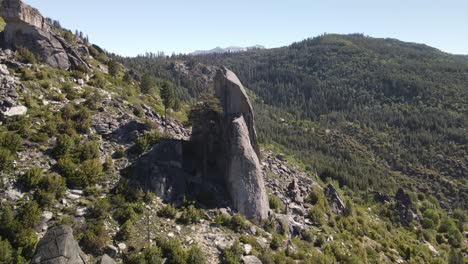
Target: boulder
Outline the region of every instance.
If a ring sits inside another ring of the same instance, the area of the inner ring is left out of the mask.
[[[101,259],[100,262],[100,264],[116,264],[116,263],[111,257],[106,254],[104,254]]]
[[[68,69],[72,67],[76,68],[80,63],[86,66],[90,66],[81,59],[77,52],[60,36],[54,31],[48,19],[44,18],[38,10],[24,3],[20,0],[4,0],[1,4],[0,15],[4,18],[6,25],[4,32],[4,41],[6,48],[16,48],[23,47],[28,49],[34,53],[41,61],[48,64],[53,67],[61,69]]]
[[[62,225],[50,229],[40,241],[37,246],[36,251],[30,263],[37,264],[85,264],[86,262],[86,257],[73,237],[73,231],[71,227]]]
[[[257,155],[250,140],[248,127],[243,116],[240,116],[232,121],[229,127],[228,141],[228,153],[227,180],[227,185],[233,205],[238,211],[250,219],[262,220],[266,219],[269,207],[268,200],[266,193],[261,166]]]
[[[27,107],[23,106],[15,106],[10,108],[9,107],[6,111],[2,111],[2,116],[7,117],[11,117],[25,115],[27,112]]]
[[[9,72],[7,66],[3,64],[0,64],[0,74],[5,75],[9,75]]]
[[[248,256],[243,256],[242,259],[243,263],[246,264],[262,264],[262,263],[256,256],[250,255]]]

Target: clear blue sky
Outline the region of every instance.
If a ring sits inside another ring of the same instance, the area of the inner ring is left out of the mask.
[[[78,29],[89,35],[91,41],[112,52],[129,56],[141,54],[147,51],[162,51],[168,54],[175,53],[186,53],[201,49],[210,49],[214,47],[263,45],[268,48],[282,46],[324,33],[362,33],[374,37],[389,37],[413,42],[424,43],[450,53],[468,54],[468,0],[276,0],[240,0],[236,1],[210,0],[135,0],[131,1],[113,0],[84,0],[76,1],[54,0],[24,0],[39,9],[44,15],[60,21],[63,26],[72,30]]]

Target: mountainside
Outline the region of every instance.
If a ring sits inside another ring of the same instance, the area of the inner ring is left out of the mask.
[[[203,65],[225,65],[233,69],[256,96],[255,102],[260,113],[258,126],[260,139],[265,144],[276,143],[288,149],[324,179],[330,177],[355,190],[373,190],[382,191],[395,190],[400,186],[432,194],[442,201],[442,206],[448,208],[466,208],[468,203],[466,179],[468,172],[467,147],[468,139],[467,135],[468,62],[461,56],[450,55],[424,45],[403,42],[392,39],[375,39],[357,35],[327,35],[292,44],[288,47],[266,50],[259,50],[237,54],[216,54],[200,56],[185,56],[170,60],[163,58],[150,59],[140,58],[130,59],[126,62],[138,69],[138,60],[154,66],[160,76],[179,81],[181,93],[187,92],[196,98],[207,85],[209,73]],[[185,71],[181,71],[179,65],[185,65]]]
[[[0,263],[129,263],[199,264],[204,263],[243,264],[322,263],[463,263],[468,255],[467,182],[467,63],[465,58],[446,54],[422,45],[356,36],[328,35],[276,49],[193,56],[158,57],[153,54],[129,59],[111,54],[41,15],[39,11],[17,0],[3,0],[0,12],[7,24],[0,41]]]
[[[260,49],[265,49],[265,47],[260,45],[254,45],[256,46],[246,47],[240,47],[232,46],[225,48],[217,47],[213,49],[209,50],[198,50],[191,53],[191,55],[201,55],[205,54],[222,53],[234,53],[243,52],[251,50]]]

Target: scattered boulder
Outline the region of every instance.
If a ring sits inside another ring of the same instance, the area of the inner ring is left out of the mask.
[[[250,255],[248,256],[243,256],[242,259],[243,263],[246,264],[262,264],[262,263],[256,256]]]
[[[296,178],[295,177],[288,187],[288,195],[294,202],[302,204],[304,201],[303,196],[302,198],[301,192],[299,188],[298,182]]]
[[[116,264],[116,263],[111,257],[106,254],[105,254],[101,257],[100,264]]]
[[[73,231],[71,227],[62,225],[50,229],[39,242],[36,249],[36,251],[30,263],[37,264],[85,264],[86,262],[86,257],[73,237]]]
[[[8,108],[7,109],[7,110],[1,112],[2,116],[7,117],[21,116],[26,114],[28,109],[24,106],[16,106]]]

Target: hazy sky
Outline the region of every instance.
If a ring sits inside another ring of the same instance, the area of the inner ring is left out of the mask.
[[[135,55],[150,51],[163,51],[167,54],[175,53],[185,53],[200,49],[210,49],[215,47],[264,45],[269,48],[287,45],[293,42],[325,33],[362,33],[374,37],[389,37],[413,42],[424,43],[450,53],[468,54],[468,0],[270,0],[239,0],[235,1],[211,0],[135,0],[131,1],[113,0],[82,0],[78,1],[50,0],[24,0],[39,9],[44,15],[60,21],[63,26],[73,30],[78,29],[89,35],[90,41],[112,52],[124,55]]]

